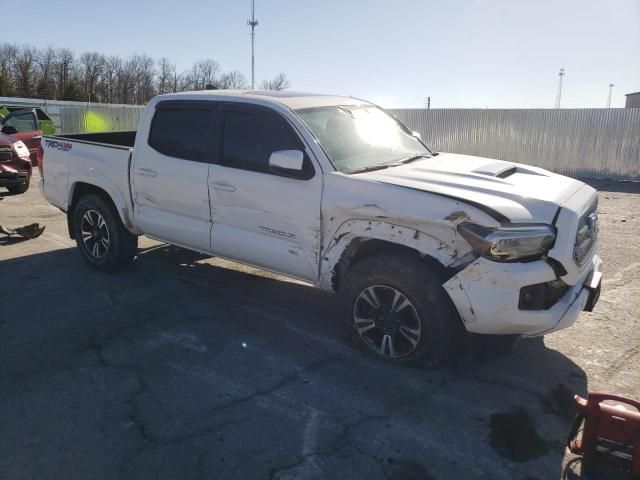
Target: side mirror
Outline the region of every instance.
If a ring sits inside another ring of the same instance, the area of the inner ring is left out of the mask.
[[[18,131],[15,127],[7,125],[6,125],[2,127],[1,132],[4,134],[13,135],[18,133]]]
[[[420,133],[416,131],[412,131],[411,134],[412,136],[417,138],[419,139],[421,138],[421,134]]]
[[[299,174],[303,170],[304,153],[299,150],[282,150],[280,151],[276,151],[271,154],[269,158],[269,167],[273,172],[292,175]]]

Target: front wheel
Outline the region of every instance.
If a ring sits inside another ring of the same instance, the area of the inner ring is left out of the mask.
[[[123,225],[117,212],[111,202],[98,195],[88,195],[80,199],[73,211],[72,224],[77,245],[85,261],[93,268],[103,271],[115,271],[131,263],[135,257],[137,250],[137,237],[129,232]]]
[[[344,290],[341,294],[344,315],[350,326],[353,338],[368,352],[379,358],[395,363],[419,363],[431,367],[441,364],[451,351],[456,332],[460,331],[460,320],[457,312],[435,273],[416,256],[399,253],[375,255],[358,262],[347,272]]]

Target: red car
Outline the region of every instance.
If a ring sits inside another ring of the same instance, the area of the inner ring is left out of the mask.
[[[39,108],[30,109],[26,109],[19,107],[4,107],[10,112],[8,116],[0,118],[1,133],[13,136],[24,143],[28,149],[30,154],[31,160],[33,166],[38,166],[40,161],[40,146],[43,133],[41,126],[41,120],[51,119]]]
[[[12,193],[17,194],[26,192],[28,190],[32,172],[32,164],[30,158],[30,152],[24,142],[11,135],[0,133],[0,187],[6,187]]]

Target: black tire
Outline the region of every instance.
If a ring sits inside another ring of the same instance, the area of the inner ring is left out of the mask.
[[[24,183],[19,185],[14,185],[8,186],[6,187],[8,191],[12,194],[21,194],[26,192],[29,188],[30,182],[28,181]]]
[[[133,235],[124,227],[116,210],[111,201],[99,195],[89,194],[80,199],[73,210],[72,217],[73,230],[77,245],[84,259],[91,267],[101,271],[110,272],[121,269],[130,264],[136,256],[137,250],[137,236]],[[91,232],[91,237],[87,237],[87,232]]]
[[[433,368],[441,364],[451,352],[458,333],[463,329],[458,313],[442,286],[437,274],[416,256],[404,253],[388,253],[366,258],[352,266],[345,275],[344,286],[340,293],[343,315],[350,328],[351,336],[364,351],[384,360],[400,364],[414,364]],[[376,309],[370,300],[372,290],[381,308]],[[409,306],[401,297],[409,301]]]

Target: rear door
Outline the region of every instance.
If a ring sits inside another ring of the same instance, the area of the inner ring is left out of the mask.
[[[320,209],[322,185],[322,174],[303,142],[283,117],[273,111],[244,104],[229,104],[221,106],[222,129],[219,156],[209,175],[209,189],[214,223],[212,231],[212,250],[215,254],[309,281],[317,281],[320,240]],[[303,171],[296,179],[270,171],[268,163],[271,153],[281,150],[302,150],[305,154]]]
[[[38,153],[42,136],[42,132],[39,127],[39,122],[35,109],[29,110],[15,110],[3,120],[2,128],[2,132],[13,136],[24,142],[30,152],[31,161],[34,166],[38,166]]]
[[[134,205],[134,214],[137,224],[144,233],[154,238],[201,251],[208,251],[210,247],[211,217],[207,182],[214,141],[213,121],[215,104],[211,102],[165,101],[157,104],[147,139],[137,139],[132,166],[132,190]]]

